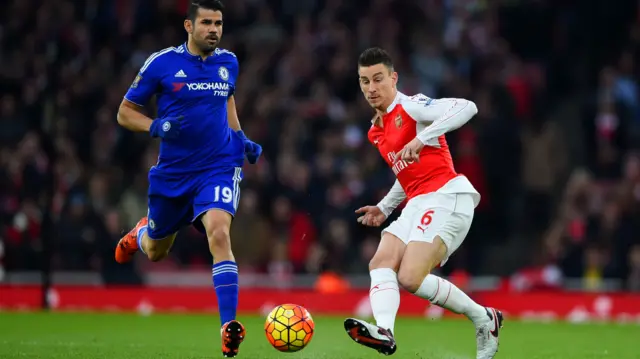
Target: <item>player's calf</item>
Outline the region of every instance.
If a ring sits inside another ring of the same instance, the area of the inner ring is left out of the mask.
[[[230,214],[222,210],[212,209],[203,214],[202,220],[208,239],[210,250],[214,260],[212,268],[212,280],[217,296],[221,323],[225,328],[228,323],[235,323],[238,300],[238,268],[231,251],[229,231],[232,219]],[[237,354],[237,346],[233,351]],[[241,342],[241,340],[237,342],[238,347]]]
[[[392,331],[394,330],[396,315],[398,311],[400,303],[400,298],[398,280],[396,273],[403,255],[405,246],[403,242],[395,236],[389,233],[384,233],[378,248],[369,265],[370,271],[371,285],[369,294],[373,315],[376,321],[377,325]]]
[[[452,283],[429,272],[443,260],[446,253],[446,247],[440,237],[436,236],[432,242],[410,242],[403,258],[398,275],[400,284],[409,291],[420,297],[428,300],[432,303],[456,313],[465,315],[475,323],[486,320],[486,311]]]
[[[160,261],[164,259],[168,256],[170,250],[176,237],[175,233],[161,239],[153,239],[147,234],[149,233],[144,233],[144,238],[139,241],[140,245],[141,251],[147,255],[148,259],[154,262]]]

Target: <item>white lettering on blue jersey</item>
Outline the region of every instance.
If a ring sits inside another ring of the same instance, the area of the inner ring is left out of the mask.
[[[241,140],[229,127],[227,116],[227,101],[234,92],[239,70],[238,60],[232,52],[222,49],[216,49],[212,55],[204,59],[189,52],[185,44],[178,47],[170,47],[154,53],[145,61],[124,99],[139,105],[146,105],[155,94],[156,98],[158,118],[183,116],[179,138],[171,141],[162,141],[158,163],[153,170],[169,174],[180,174],[220,167],[241,167],[244,161],[244,147]]]

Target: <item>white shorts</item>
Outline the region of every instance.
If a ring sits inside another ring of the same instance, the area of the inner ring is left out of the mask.
[[[451,193],[434,192],[415,197],[409,200],[398,219],[393,222],[382,231],[395,235],[406,244],[413,241],[432,243],[436,235],[442,239],[447,248],[447,252],[440,266],[445,264],[450,256],[458,249],[464,240],[472,224],[476,202],[472,193]]]

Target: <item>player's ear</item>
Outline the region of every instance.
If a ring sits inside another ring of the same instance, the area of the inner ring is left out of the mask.
[[[185,19],[184,22],[184,27],[187,33],[192,34],[193,32],[193,22],[189,19]]]
[[[399,77],[398,72],[393,71],[391,74],[392,81],[394,86],[397,85],[398,79]]]

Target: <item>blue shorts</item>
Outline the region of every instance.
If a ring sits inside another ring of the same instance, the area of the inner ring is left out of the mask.
[[[163,239],[192,223],[199,230],[204,233],[204,226],[198,219],[209,210],[215,209],[227,212],[234,216],[238,207],[240,196],[240,183],[243,177],[242,167],[231,167],[179,177],[168,177],[150,172],[149,177],[148,208],[148,234],[151,239]]]

